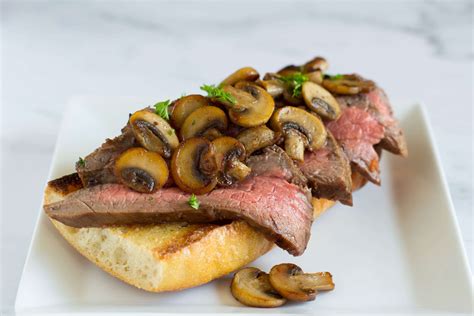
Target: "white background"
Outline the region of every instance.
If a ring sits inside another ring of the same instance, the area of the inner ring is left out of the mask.
[[[157,100],[179,97],[183,93],[197,92],[202,83],[217,83],[227,74],[241,66],[251,65],[262,72],[274,70],[286,64],[303,62],[319,54],[329,59],[332,73],[357,72],[375,80],[385,89],[392,100],[422,100],[427,106],[472,268],[472,121],[473,91],[472,4],[468,1],[415,2],[389,1],[274,2],[238,1],[219,2],[215,1],[134,2],[84,1],[69,2],[56,0],[32,2],[2,2],[1,23],[1,181],[1,312],[11,312],[19,279],[39,207],[62,114],[68,99],[74,95],[137,95],[156,96]]]

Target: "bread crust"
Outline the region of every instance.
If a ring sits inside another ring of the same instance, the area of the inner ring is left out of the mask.
[[[172,223],[155,225],[139,225],[96,228],[77,228],[69,227],[57,221],[50,219],[56,229],[78,252],[109,274],[129,284],[141,289],[153,292],[176,291],[204,284],[238,269],[256,259],[270,250],[275,244],[243,221],[235,221],[225,225]],[[44,194],[44,205],[61,200],[68,194],[83,187],[76,173],[49,182]],[[312,198],[314,219],[318,217],[326,210],[336,203],[330,200]],[[362,177],[353,174],[353,188],[358,188],[364,184]]]

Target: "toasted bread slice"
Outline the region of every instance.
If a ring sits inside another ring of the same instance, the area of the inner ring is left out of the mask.
[[[171,223],[167,224],[123,226],[100,228],[75,228],[67,226],[55,220],[51,220],[53,224],[67,241],[79,252],[102,269],[121,280],[144,290],[158,292],[179,290],[200,285],[227,274],[253,261],[273,248],[273,243],[243,221],[235,221],[225,225]],[[76,173],[49,182],[45,192],[44,203],[47,204],[61,200],[68,194],[83,187]],[[323,199],[313,199],[314,217],[318,216],[336,202]],[[358,187],[361,185],[357,179],[354,184]]]

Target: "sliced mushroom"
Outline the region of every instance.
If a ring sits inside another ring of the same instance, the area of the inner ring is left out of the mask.
[[[118,180],[125,185],[136,191],[144,193],[150,193],[156,191],[164,185],[168,179],[169,173],[167,163],[158,153],[149,151],[144,148],[138,147],[131,148],[122,153],[116,160],[114,172]]]
[[[195,110],[203,106],[211,105],[209,101],[206,97],[199,95],[195,94],[191,95],[185,96],[175,101],[172,109],[171,116],[171,121],[172,125],[176,128],[181,128],[182,125],[187,117]]]
[[[203,194],[209,192],[216,186],[217,182],[216,176],[218,169],[214,147],[210,141],[202,137],[196,137],[185,140],[176,150],[173,155],[171,163],[171,171],[173,179],[179,188],[186,192],[198,194]]]
[[[157,152],[165,158],[170,158],[174,149],[179,145],[179,141],[174,129],[170,125],[167,121],[155,113],[146,109],[135,112],[130,118],[129,121],[135,137],[142,146],[150,151]]]
[[[329,65],[325,58],[317,56],[303,65],[303,73],[310,73],[315,71],[319,71],[324,72],[328,69]]]
[[[182,141],[188,139],[192,137],[205,136],[212,137],[216,136],[215,130],[218,130],[219,132],[223,132],[227,129],[228,125],[228,120],[226,115],[224,111],[218,107],[212,106],[202,106],[193,111],[184,121],[181,127],[180,133]]]
[[[257,84],[263,88],[274,98],[276,98],[282,95],[285,90],[285,86],[281,80],[275,79],[270,79],[268,80],[259,80],[258,79]]]
[[[307,301],[314,300],[318,292],[319,291],[334,290],[334,284],[332,281],[332,275],[328,272],[310,273],[303,273],[301,268],[294,264],[287,263],[277,265],[272,268],[269,275],[269,280],[272,286],[284,297],[293,301]]]
[[[322,84],[324,88],[325,88],[332,93],[338,94],[351,95],[360,93],[365,92],[369,92],[375,88],[375,84],[372,80],[367,80],[358,75],[354,74],[344,75],[340,78],[325,77]]]
[[[275,107],[274,101],[271,95],[262,88],[252,83],[241,81],[235,85],[235,88],[231,86],[226,86],[222,89],[230,93],[237,101],[236,103],[227,107],[229,111],[229,119],[235,124],[244,127],[251,127],[265,124],[270,118]]]
[[[243,144],[246,150],[247,156],[249,156],[254,152],[268,146],[275,144],[279,140],[279,135],[265,125],[260,125],[262,126],[258,126],[244,130],[237,135],[237,139]]]
[[[285,137],[285,149],[291,148],[291,150],[287,151],[288,155],[295,160],[302,161],[304,154],[304,147],[311,151],[318,149],[324,145],[326,139],[327,133],[324,125],[317,115],[313,115],[306,111],[296,107],[286,106],[275,111],[270,121],[271,127],[276,131],[282,133]],[[287,148],[286,142],[290,142],[290,146]],[[294,133],[295,131],[299,133]]]
[[[283,97],[286,102],[292,105],[299,105],[303,103],[303,101],[301,97],[301,95],[297,96],[294,95],[293,91],[293,87],[288,87],[284,90],[283,95]]]
[[[278,75],[285,76],[291,75],[296,73],[301,72],[302,69],[301,66],[291,65],[289,65],[281,69],[277,72]]]
[[[323,75],[322,71],[317,70],[317,71],[310,72],[305,74],[308,78],[309,81],[319,84],[322,84],[323,80]]]
[[[231,85],[233,85],[240,81],[254,81],[258,79],[259,77],[259,73],[254,68],[250,67],[245,67],[239,69],[230,75],[220,83],[220,86]]]
[[[286,303],[286,299],[281,296],[278,292],[273,289],[269,281],[269,275],[266,273],[256,268],[245,268],[239,271],[234,276],[231,285],[231,292],[235,299],[245,305],[255,307],[267,307],[267,308],[280,306]]]
[[[247,177],[252,170],[243,163],[246,157],[246,153],[244,145],[235,138],[225,136],[213,140],[212,143],[215,149],[217,165],[220,167],[217,178],[218,183],[223,186],[229,186],[237,181],[241,181]]]
[[[341,111],[338,103],[336,99],[332,95],[332,94],[317,84],[312,82],[305,82],[302,87],[302,95],[305,102],[308,108],[315,112],[319,115],[326,119],[333,120],[337,119],[340,115]]]

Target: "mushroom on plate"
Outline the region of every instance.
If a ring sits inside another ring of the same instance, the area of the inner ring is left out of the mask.
[[[171,116],[171,121],[172,125],[176,128],[181,128],[182,125],[187,117],[194,111],[199,108],[204,106],[208,106],[212,105],[209,100],[205,97],[201,95],[193,94],[195,95],[190,95],[182,97],[174,102],[172,109]]]
[[[217,163],[220,168],[217,178],[218,183],[223,186],[229,186],[237,181],[241,181],[247,177],[250,173],[251,169],[243,163],[246,157],[246,153],[244,145],[235,138],[225,136],[223,137],[217,138],[212,141],[215,150]]]
[[[315,112],[322,117],[331,120],[335,120],[340,116],[341,112],[339,105],[337,101],[332,95],[332,94],[317,84],[309,81],[302,84],[302,95],[306,105],[310,109]]]
[[[127,150],[120,155],[115,162],[115,166],[114,171],[117,178],[121,183],[136,191],[144,193],[150,193],[156,191],[164,185],[168,179],[169,173],[168,167],[165,161],[158,153],[149,151],[144,148],[139,147],[135,147]]]
[[[170,158],[174,149],[179,145],[179,141],[174,129],[173,129],[168,122],[157,114],[148,109],[144,109],[136,112],[130,117],[129,121],[136,139],[143,147],[151,151],[156,152],[163,156],[165,158]]]
[[[181,143],[179,147],[174,152],[171,162],[171,172],[173,179],[179,188],[186,192],[198,194],[203,194],[212,190],[217,185],[217,178],[216,176],[218,169],[214,147],[210,141],[203,137],[194,137],[188,139]]]
[[[328,272],[308,273],[304,273],[302,269],[294,264],[286,263],[274,266],[269,273],[269,279],[270,283],[275,290],[284,297],[293,301],[307,301],[314,300],[319,290],[320,291],[325,291],[334,289],[334,284],[332,280],[332,275]]]
[[[241,81],[252,81],[250,82],[257,80],[259,77],[259,73],[254,68],[250,67],[244,67],[239,69],[230,75],[220,83],[220,86],[230,85],[232,86]]]
[[[233,96],[236,101],[234,104],[225,104],[227,107],[230,120],[235,124],[244,127],[251,127],[265,124],[270,118],[274,110],[275,106],[274,100],[270,94],[262,88],[256,84],[244,81],[236,83],[234,87],[229,85],[222,87],[223,90]]]
[[[201,106],[188,115],[181,126],[180,135],[182,140],[186,140],[193,137],[205,136],[206,138],[213,139],[222,135],[222,133],[228,128],[228,120],[224,111],[216,106]]]
[[[265,307],[267,308],[280,306],[286,303],[286,299],[281,296],[271,285],[269,281],[269,275],[266,273],[256,268],[248,267],[250,268],[245,268],[239,271],[235,274],[231,284],[231,294],[240,302],[248,306],[257,307]]]
[[[270,121],[271,127],[276,131],[282,134],[285,138],[285,150],[292,159],[299,161],[304,161],[304,152],[305,148],[311,151],[316,150],[323,146],[327,136],[327,132],[320,118],[316,115],[296,107],[287,106],[277,109],[274,113]]]

